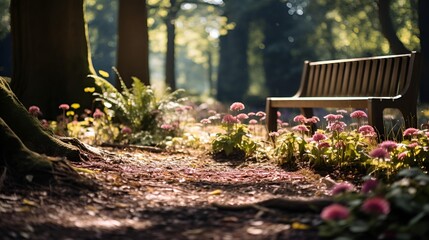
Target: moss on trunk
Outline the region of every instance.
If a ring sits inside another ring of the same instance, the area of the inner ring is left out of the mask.
[[[8,125],[11,130],[12,128],[15,135],[21,140],[23,144],[31,150],[41,154],[45,154],[51,156],[58,156],[65,157],[72,161],[80,161],[80,150],[74,146],[63,142],[47,132],[43,129],[39,121],[35,118],[31,116],[12,91],[7,83],[6,79],[0,77],[0,116]]]

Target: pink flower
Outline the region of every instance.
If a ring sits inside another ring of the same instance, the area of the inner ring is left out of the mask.
[[[247,114],[243,113],[238,114],[236,117],[239,121],[240,120],[248,119],[249,118]]]
[[[318,142],[319,142],[319,141],[327,139],[327,138],[324,134],[320,133],[317,133],[317,132],[313,135],[312,140]]]
[[[390,152],[391,151],[392,151],[397,147],[397,143],[394,141],[386,140],[388,141],[384,141],[379,145],[380,147],[385,149]]]
[[[243,103],[239,102],[233,102],[235,103],[231,104],[230,109],[232,111],[240,111],[244,109],[245,109],[245,107]]]
[[[62,104],[58,107],[60,108],[58,109],[67,110],[70,108],[68,104]]]
[[[379,158],[384,159],[389,157],[389,154],[387,150],[383,148],[375,148],[377,149],[373,149],[369,154],[370,157],[373,158]]]
[[[364,201],[361,207],[361,210],[366,213],[370,214],[381,215],[387,215],[390,211],[390,204],[386,199],[379,197],[372,197],[374,198],[370,198]]]
[[[104,115],[104,113],[97,108],[94,112],[93,114],[93,118],[98,119],[103,117]]]
[[[304,132],[309,132],[309,131],[308,127],[302,124],[300,125],[298,125],[292,128],[293,131]]]
[[[205,124],[210,124],[211,123],[210,119],[202,119],[200,122],[200,123]]]
[[[174,130],[174,126],[171,124],[163,124],[160,126],[162,130],[163,129],[169,131],[173,131]]]
[[[29,112],[31,115],[36,117],[41,114],[40,108],[37,106],[30,106],[28,112],[29,110]]]
[[[418,145],[418,143],[414,142],[409,144],[408,143],[407,148],[412,149],[416,148]]]
[[[266,115],[266,113],[261,111],[258,111],[256,114],[256,116],[261,117],[265,117]]]
[[[318,149],[328,148],[330,146],[328,142],[319,142],[317,145]]]
[[[227,114],[223,117],[222,122],[223,123],[231,124],[238,123],[239,123],[239,120],[235,117],[229,114]]]
[[[376,134],[376,133],[373,127],[369,125],[365,125],[361,126],[358,130],[358,132],[364,135],[365,136],[375,136]]]
[[[378,181],[375,179],[369,179],[367,180],[363,183],[361,191],[364,193],[367,193],[374,190],[378,185]]]
[[[407,157],[407,153],[409,152],[405,151],[398,154],[398,160],[403,160]]]
[[[281,117],[281,112],[279,111],[277,111],[277,117]]]
[[[314,116],[308,119],[306,119],[306,123],[313,123],[314,124],[320,121],[320,119],[316,116]]]
[[[321,218],[326,221],[335,220],[341,220],[345,219],[349,217],[349,209],[339,204],[333,204],[324,208],[321,213]]]
[[[341,121],[337,121],[339,122],[334,122],[327,127],[330,131],[335,131],[340,132],[344,131],[345,127],[347,126],[346,123],[345,123]]]
[[[253,119],[252,118],[249,122],[250,125],[255,125],[259,122],[257,120]]]
[[[332,122],[343,118],[343,115],[339,114],[329,114],[323,117],[329,122]]]
[[[253,112],[250,112],[246,115],[250,116],[254,116],[257,115]]]
[[[333,195],[337,195],[341,193],[353,191],[355,187],[354,186],[353,184],[346,182],[342,182],[337,184],[333,187],[332,192]]]
[[[130,128],[126,126],[125,126],[121,129],[121,133],[124,134],[131,134],[132,132],[131,128]]]
[[[286,127],[290,125],[288,124],[290,123],[285,122],[281,123],[282,128],[283,127]]]
[[[280,135],[279,132],[270,132],[269,135],[271,137],[278,137]]]
[[[367,114],[364,111],[358,110],[353,112],[350,115],[351,118],[358,118],[356,119],[363,118],[368,118]]]
[[[403,132],[403,136],[410,136],[417,135],[419,130],[415,128],[408,128]]]
[[[303,115],[298,115],[294,117],[293,120],[294,122],[301,123],[301,124],[306,123],[306,117]]]

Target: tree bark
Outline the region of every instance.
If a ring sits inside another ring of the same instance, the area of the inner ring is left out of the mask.
[[[34,0],[30,1],[18,0],[12,0],[10,5],[13,48],[13,64],[12,89],[25,106],[36,105],[42,110],[45,118],[53,119],[60,114],[59,105],[65,103],[79,103],[84,107],[90,108],[92,104],[92,96],[82,90],[86,87],[94,86],[92,81],[87,80],[87,75],[94,73],[87,44],[87,31],[84,18],[83,0]]]
[[[428,27],[429,21],[429,15],[428,11],[429,7],[429,1],[425,0],[418,0],[418,24],[420,32],[421,59],[421,66],[420,95],[420,102],[429,103],[429,94],[427,94],[429,89],[429,71],[424,67],[429,65],[429,25]]]
[[[176,89],[175,63],[175,40],[176,34],[175,21],[177,16],[178,6],[176,6],[176,0],[170,0],[170,8],[167,16],[165,21],[167,30],[167,48],[166,52],[165,73],[165,78],[166,87],[170,87],[171,91],[175,91]]]
[[[82,187],[92,189],[98,188],[95,183],[87,179],[80,176],[69,164],[67,159],[80,160],[80,150],[73,146],[63,142],[46,133],[36,119],[28,114],[25,108],[17,99],[4,78],[0,77],[0,169],[5,169],[2,174],[6,173],[8,179],[12,179],[19,182],[27,181],[41,183],[53,180],[67,183],[79,188]]]
[[[241,19],[237,21],[234,29],[229,31],[227,35],[220,37],[220,56],[218,72],[217,91],[217,99],[224,102],[242,101],[245,94],[247,93],[249,85],[249,78],[247,57],[248,41],[248,21],[245,19]]]
[[[145,85],[150,85],[149,68],[149,55],[147,17],[147,9],[145,0],[128,0],[126,1],[119,1],[119,12],[118,35],[118,39],[117,68],[127,86],[130,87],[133,81],[131,77],[134,76],[140,79]]]
[[[52,156],[61,156],[73,161],[77,161],[81,160],[80,155],[80,150],[73,146],[63,142],[46,132],[42,127],[37,119],[28,114],[26,109],[11,90],[5,79],[0,77],[0,118],[2,118],[14,132],[21,141],[30,149],[41,154],[44,154]],[[2,145],[7,143],[5,141]]]
[[[410,52],[400,40],[397,35],[394,27],[392,21],[390,13],[390,6],[391,0],[379,0],[378,3],[378,12],[381,29],[381,31],[383,35],[387,40],[391,49],[394,54],[408,53]]]

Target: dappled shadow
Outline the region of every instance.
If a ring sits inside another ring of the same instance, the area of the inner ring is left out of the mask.
[[[292,239],[317,239],[317,232],[315,228],[319,223],[317,215],[279,212],[275,214],[261,214],[255,209],[239,211],[220,211],[214,208],[206,207],[176,207],[172,208],[150,208],[138,211],[129,216],[110,216],[109,211],[97,216],[85,215],[79,215],[80,211],[72,212],[62,216],[64,221],[53,219],[48,216],[28,219],[22,222],[11,222],[2,217],[0,232],[2,239],[20,239],[24,238],[33,239]],[[293,228],[292,225],[298,223],[305,224],[310,227],[306,230]]]

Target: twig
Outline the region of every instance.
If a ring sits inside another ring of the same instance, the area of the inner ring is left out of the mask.
[[[211,204],[216,208],[226,210],[244,210],[254,208],[268,212],[267,209],[279,209],[293,211],[302,211],[319,212],[325,207],[333,203],[332,199],[325,198],[321,199],[312,199],[308,200],[304,199],[297,199],[277,198],[274,198],[254,203],[237,205],[228,205],[216,203]]]
[[[142,150],[155,153],[159,153],[165,151],[161,148],[149,146],[135,145],[113,144],[115,143],[102,143],[101,146],[104,147],[124,148],[129,148]]]

